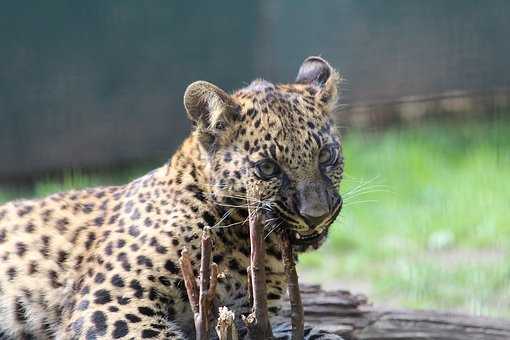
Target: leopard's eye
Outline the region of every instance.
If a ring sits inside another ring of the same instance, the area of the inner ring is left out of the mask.
[[[255,166],[257,176],[262,179],[267,180],[278,175],[280,173],[280,169],[279,167],[274,161],[266,159],[267,160],[262,160],[258,162]]]
[[[320,165],[325,166],[333,164],[336,160],[337,156],[336,150],[331,146],[326,146],[321,149],[321,150],[319,154],[319,161]]]

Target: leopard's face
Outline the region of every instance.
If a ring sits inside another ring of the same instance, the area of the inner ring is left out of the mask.
[[[316,250],[325,240],[330,226],[340,211],[343,202],[338,191],[343,169],[343,161],[340,137],[333,125],[330,115],[336,102],[338,75],[324,60],[314,57],[305,61],[294,84],[275,85],[259,79],[230,97],[221,91],[216,98],[209,96],[208,108],[204,109],[205,102],[200,110],[209,112],[207,122],[196,121],[198,137],[207,151],[211,188],[216,200],[227,209],[249,208],[264,214],[266,223],[266,235],[288,230],[296,251]],[[194,108],[187,103],[188,113]],[[192,89],[190,95],[200,92]]]

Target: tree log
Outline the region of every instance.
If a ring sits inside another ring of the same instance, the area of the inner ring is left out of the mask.
[[[306,324],[337,334],[348,340],[426,340],[510,340],[510,321],[502,319],[472,316],[438,311],[390,309],[373,306],[368,303],[366,297],[362,295],[354,295],[346,291],[322,291],[319,286],[312,286],[302,285],[301,290],[304,307]],[[290,307],[288,301],[284,305],[284,315],[290,318]]]

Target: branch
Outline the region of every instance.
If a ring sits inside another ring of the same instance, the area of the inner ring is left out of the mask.
[[[263,217],[255,211],[249,210],[249,222],[251,250],[251,277],[253,304],[253,312],[248,317],[243,319],[248,329],[248,334],[251,339],[261,340],[272,339],[272,332],[268,314],[267,297],[265,266],[265,254],[264,229]]]
[[[246,270],[247,270],[247,285],[248,287],[247,292],[248,296],[249,304],[253,306],[253,298],[252,294],[253,290],[251,272],[251,268],[249,265]]]
[[[202,235],[201,252],[200,277],[200,292],[198,290],[189,253],[187,249],[183,249],[179,260],[183,277],[185,284],[188,297],[194,316],[196,335],[196,340],[205,340],[209,339],[209,322],[217,283],[218,269],[217,265],[212,262],[212,245],[210,228],[205,227]]]
[[[189,251],[185,247],[181,253],[181,257],[179,258],[179,262],[187,293],[190,305],[192,310],[194,314],[198,313],[199,311],[198,290],[196,281],[194,275],[191,261]]]
[[[205,340],[209,338],[208,334],[209,328],[208,326],[209,322],[209,316],[212,302],[208,295],[210,287],[217,284],[210,284],[211,278],[211,261],[212,245],[210,235],[210,228],[205,227],[202,236],[201,255],[200,276],[199,314],[195,314],[195,327],[197,332],[196,339]],[[216,277],[212,280],[215,281]]]
[[[304,313],[299,286],[298,277],[295,266],[293,250],[290,242],[288,233],[284,232],[282,235],[282,254],[285,272],[287,276],[289,300],[291,307],[292,340],[304,339]]]
[[[238,340],[238,334],[237,329],[234,322],[235,318],[235,314],[226,307],[220,307],[219,310],[218,322],[216,327],[216,331],[218,335],[219,340]]]

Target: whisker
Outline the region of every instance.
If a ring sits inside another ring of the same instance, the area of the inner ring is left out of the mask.
[[[233,209],[231,209],[225,213],[222,218],[215,223],[215,226],[211,227],[213,228],[220,224],[232,213]]]
[[[349,200],[358,197],[374,193],[383,192],[388,193],[392,193],[392,191],[391,190],[379,189],[368,189],[352,194],[348,195],[342,194],[342,196],[344,200]]]
[[[343,194],[350,195],[348,194],[353,194],[365,189],[370,188],[375,186],[376,187],[383,186],[379,184],[372,184],[372,182],[363,182]]]
[[[347,207],[359,204],[372,203],[376,203],[379,201],[375,200],[362,200],[360,201],[350,202],[343,205],[343,207]]]
[[[279,223],[269,231],[269,232],[264,238],[264,240],[267,239],[270,235],[272,233],[281,226],[283,222],[281,222]]]

